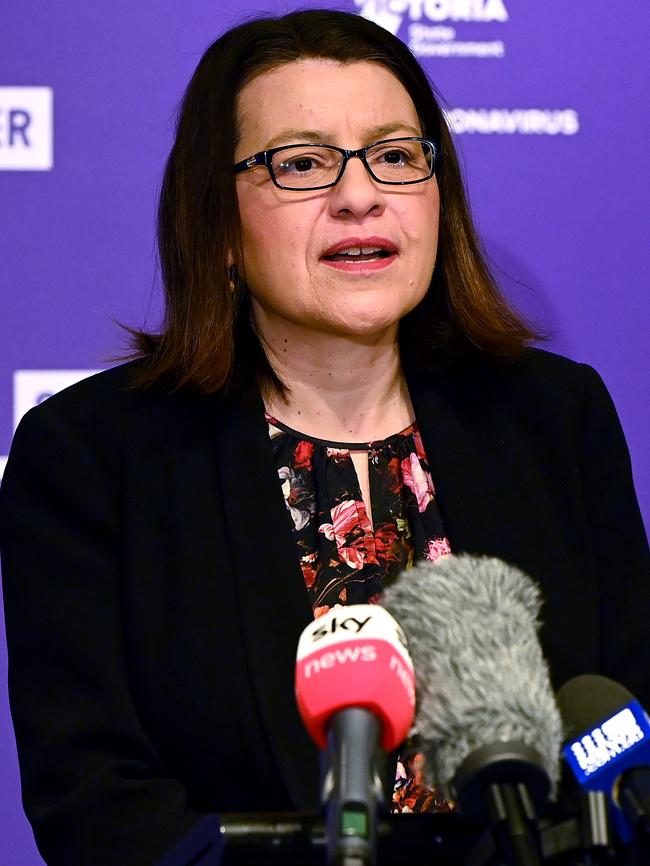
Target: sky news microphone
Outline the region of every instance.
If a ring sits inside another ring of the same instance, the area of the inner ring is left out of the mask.
[[[379,605],[353,605],[334,608],[308,625],[299,639],[296,670],[296,696],[299,710],[307,730],[320,748],[328,750],[328,770],[323,787],[323,801],[326,809],[328,862],[353,866],[375,863],[377,812],[384,796],[380,770],[384,754],[393,751],[405,738],[413,722],[415,703],[414,671],[403,631],[390,614]]]
[[[650,719],[642,707],[624,687],[612,680],[598,675],[581,675],[570,680],[559,690],[557,698],[565,728],[564,755],[582,790],[605,793],[610,801],[615,826],[623,843],[630,843],[636,836],[636,843],[650,858]]]
[[[538,637],[541,600],[539,587],[521,571],[497,559],[458,555],[433,563],[421,562],[405,572],[386,590],[383,602],[406,629],[418,679],[418,710],[415,723],[427,758],[429,782],[442,785],[466,814],[491,826],[502,861],[518,866],[536,866],[542,861],[536,815],[558,783],[561,722]]]

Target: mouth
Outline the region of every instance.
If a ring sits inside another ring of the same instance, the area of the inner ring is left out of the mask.
[[[372,270],[384,268],[391,264],[397,258],[398,248],[393,242],[383,238],[374,237],[365,239],[355,238],[350,238],[340,241],[326,249],[321,255],[320,259],[324,264],[346,270]]]

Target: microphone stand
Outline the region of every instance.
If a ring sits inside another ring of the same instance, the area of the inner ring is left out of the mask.
[[[520,783],[493,783],[488,786],[485,795],[487,809],[497,842],[497,847],[507,863],[513,866],[542,866],[541,854],[535,810],[526,786]]]
[[[327,827],[322,815],[311,815],[291,813],[231,814],[218,816],[222,849],[220,860],[205,860],[205,866],[250,866],[322,866],[327,862],[328,850]],[[467,853],[475,844],[483,829],[464,816],[452,813],[439,814],[394,814],[380,817],[377,823],[377,866],[401,866],[405,863],[416,862],[454,866],[466,866]],[[195,860],[189,861],[164,863],[164,866],[194,866]]]
[[[324,781],[322,798],[325,809],[327,832],[327,865],[332,866],[376,866],[377,813],[383,798],[383,787],[377,771],[383,755],[379,745],[381,725],[377,716],[367,710],[353,707],[342,710],[334,715],[328,725],[327,773]]]
[[[571,793],[570,808],[565,804],[564,808],[549,806],[553,814],[547,814],[541,830],[542,851],[544,860],[554,864],[572,866],[578,862],[581,866],[623,866],[614,847],[608,798],[603,792],[587,791],[577,788]]]
[[[632,848],[632,866],[646,866],[650,861],[650,768],[646,766],[642,766],[627,769],[616,782],[616,797],[619,806],[632,828],[633,833]]]
[[[534,749],[522,742],[495,742],[477,748],[466,757],[457,770],[452,784],[457,800],[466,814],[487,824],[491,828],[499,859],[507,866],[542,866],[541,842],[534,807],[545,802],[550,785],[541,757]]]
[[[279,813],[230,813],[206,816],[156,866],[323,866],[326,862],[328,843],[326,823],[321,814]],[[505,862],[497,850],[495,833],[458,812],[440,814],[394,814],[380,817],[377,822],[377,866],[401,866],[409,862],[446,866],[492,866]],[[633,852],[628,846],[609,850],[584,847],[585,832],[575,814],[568,816],[562,808],[561,814],[545,817],[540,823],[543,863],[553,866],[648,866],[648,859],[631,859]]]

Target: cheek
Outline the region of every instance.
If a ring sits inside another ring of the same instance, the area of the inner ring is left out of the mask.
[[[440,210],[438,190],[436,185],[418,203],[418,207],[412,211],[409,223],[409,229],[414,240],[414,246],[418,251],[425,267],[431,266],[435,263],[438,243]]]
[[[440,214],[440,201],[437,181],[434,182],[427,192],[427,195],[423,197],[422,204],[423,219],[425,220],[427,225],[434,229],[437,237]]]
[[[406,234],[413,238],[422,237],[424,228],[432,228],[437,229],[440,211],[440,202],[437,184],[435,180],[430,186],[423,185],[424,189],[415,191],[412,195],[399,195],[395,197],[394,203],[397,213],[398,219]]]
[[[243,277],[252,295],[263,308],[290,319],[301,311],[310,309],[313,297],[313,277],[308,264],[309,244],[313,233],[312,228],[315,216],[305,212],[306,208],[291,207],[291,203],[285,207],[283,202],[264,203],[257,189],[254,206],[248,207],[243,194],[240,199],[240,212],[242,243]]]
[[[263,209],[253,202],[253,196],[247,194],[250,191],[246,190],[238,195],[241,226],[242,248],[244,265],[258,260],[264,260],[273,241],[269,230],[270,226]]]
[[[285,207],[281,204],[265,205],[260,199],[259,190],[255,190],[255,203],[247,201],[246,192],[240,195],[240,212],[244,266],[252,282],[261,276],[268,279],[275,275],[279,278],[283,273],[294,272],[305,262],[305,253],[308,240],[307,219],[297,220],[294,208]]]

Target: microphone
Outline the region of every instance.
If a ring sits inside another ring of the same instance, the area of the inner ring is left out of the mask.
[[[650,850],[650,718],[630,692],[615,681],[599,675],[582,675],[569,680],[559,691],[557,697],[566,732],[563,753],[582,790],[605,793],[612,807],[612,815],[619,837],[623,843],[630,843],[635,836],[638,842]]]
[[[429,781],[445,787],[467,815],[491,825],[499,852],[506,863],[518,866],[536,866],[542,862],[536,815],[556,786],[559,775],[561,722],[538,637],[541,596],[538,586],[521,571],[497,559],[453,555],[434,563],[421,562],[405,572],[385,591],[383,602],[407,629],[412,656],[418,673],[418,708],[416,723],[428,760]]]
[[[321,749],[328,749],[328,768],[322,795],[326,810],[328,862],[353,866],[375,863],[376,853],[377,811],[383,795],[379,769],[384,753],[393,751],[406,737],[413,721],[415,702],[414,672],[404,633],[388,611],[377,605],[352,605],[334,608],[307,626],[298,643],[295,686],[298,709],[309,734]]]

